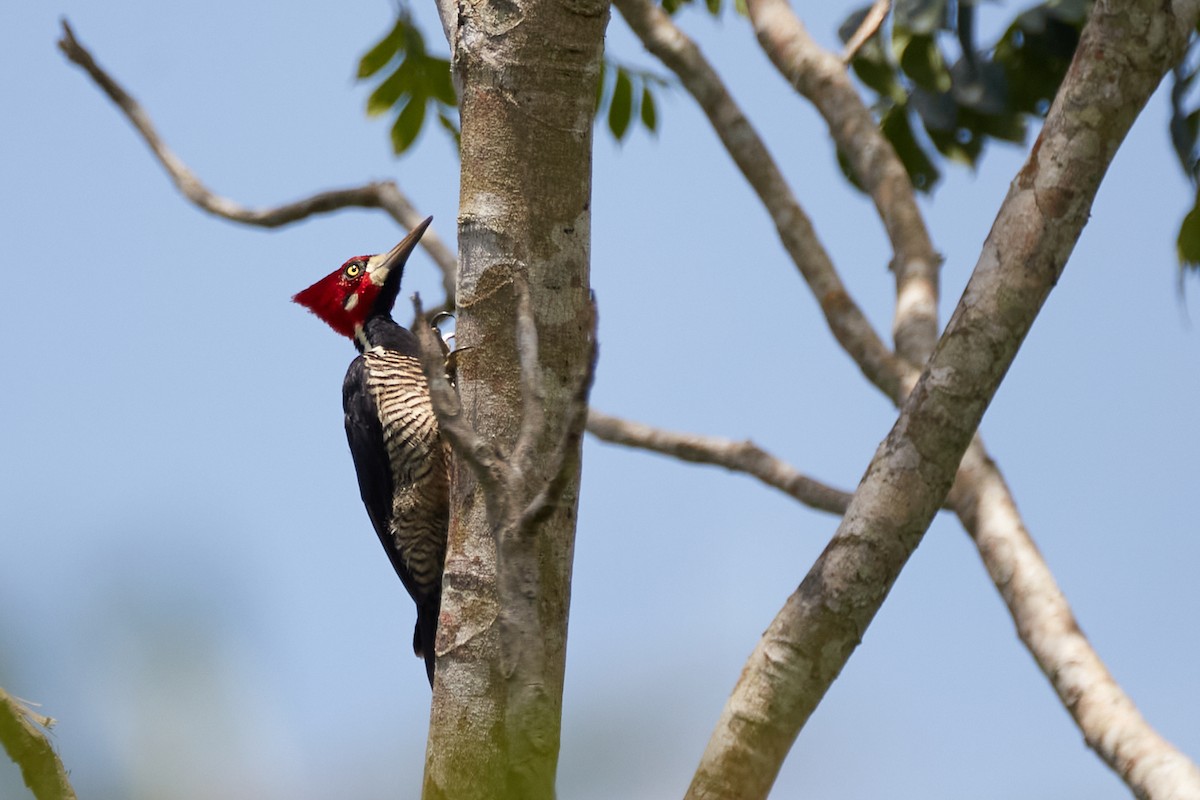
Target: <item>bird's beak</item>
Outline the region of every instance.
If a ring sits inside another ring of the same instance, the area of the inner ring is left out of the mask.
[[[411,253],[415,248],[433,218],[429,216],[411,230],[409,234],[405,237],[387,253],[374,256],[368,261],[367,270],[372,282],[378,286],[382,286],[390,272],[394,269],[403,267]]]

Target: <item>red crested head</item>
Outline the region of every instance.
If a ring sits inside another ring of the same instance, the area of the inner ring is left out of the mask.
[[[335,271],[295,295],[293,301],[307,308],[340,334],[354,339],[370,317],[390,313],[397,296],[405,263],[431,221],[431,216],[418,225],[400,242],[387,253],[370,256],[358,256],[350,259]]]

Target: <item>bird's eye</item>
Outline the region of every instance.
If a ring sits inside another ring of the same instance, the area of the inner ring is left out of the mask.
[[[356,262],[348,265],[345,269],[345,275],[349,278],[357,278],[362,272],[362,265]]]

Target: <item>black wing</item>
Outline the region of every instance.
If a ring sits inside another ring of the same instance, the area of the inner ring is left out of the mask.
[[[360,355],[350,364],[343,386],[343,403],[347,438],[356,470],[361,496],[375,531],[396,572],[411,596],[418,600],[415,585],[396,548],[389,527],[393,506],[394,485],[381,424],[375,402],[367,385],[365,359]]]
[[[393,567],[409,594],[417,603],[418,617],[414,632],[414,653],[425,660],[429,682],[433,683],[434,649],[440,592],[432,598],[425,596],[428,592],[419,592],[394,542],[389,523],[393,512],[394,483],[377,406],[367,384],[365,358],[360,355],[350,365],[343,384],[343,404],[347,438],[356,470],[361,496],[375,531]]]

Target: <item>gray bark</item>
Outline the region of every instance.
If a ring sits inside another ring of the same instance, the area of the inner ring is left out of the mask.
[[[579,469],[579,431],[571,431],[573,416],[582,428],[580,387],[588,375],[592,332],[589,268],[592,119],[608,5],[605,0],[462,2],[441,7],[461,96],[462,160],[457,293],[457,382],[462,408],[455,413],[478,435],[473,447],[487,456],[454,459],[451,495],[452,514],[424,789],[424,798],[548,798],[554,796]],[[533,317],[518,326],[516,307],[527,290]]]

